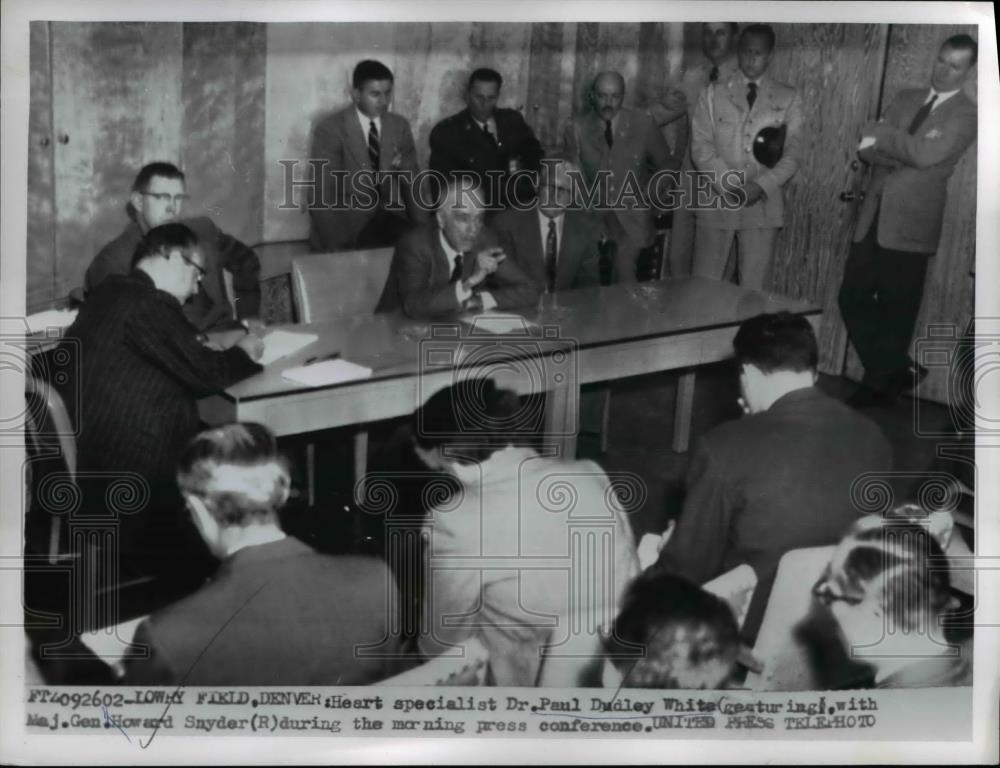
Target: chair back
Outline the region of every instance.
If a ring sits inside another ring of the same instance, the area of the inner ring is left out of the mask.
[[[388,277],[393,251],[392,247],[323,254],[313,254],[296,257],[292,264],[292,290],[299,323],[311,323],[343,317],[373,314]]]
[[[56,472],[64,473],[63,482],[49,490],[51,494],[61,496],[66,492],[65,483],[75,488],[76,484],[77,458],[75,435],[71,420],[63,400],[53,386],[28,374],[25,379],[26,414],[25,421],[25,444],[31,461],[28,465],[33,474],[27,488],[36,489],[49,487],[43,484],[46,476]],[[55,563],[60,556],[61,518],[44,498],[32,498],[28,506],[29,516],[36,509],[50,514],[47,551],[50,562]]]

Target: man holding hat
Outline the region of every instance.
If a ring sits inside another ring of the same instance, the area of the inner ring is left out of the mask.
[[[697,227],[693,274],[721,280],[734,236],[739,238],[739,282],[748,288],[762,289],[767,281],[777,232],[784,224],[783,188],[799,167],[802,114],[801,98],[796,88],[777,82],[767,74],[776,42],[772,27],[754,23],[743,30],[738,45],[739,70],[703,92],[692,119],[692,160],[699,171],[713,173],[708,197],[695,186]]]

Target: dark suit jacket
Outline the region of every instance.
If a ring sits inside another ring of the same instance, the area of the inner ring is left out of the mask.
[[[960,158],[977,137],[977,105],[960,91],[931,112],[912,137],[908,132],[909,124],[930,93],[928,88],[904,90],[892,101],[880,123],[866,128],[862,133],[876,137],[876,146],[859,151],[860,158],[874,165],[864,200],[860,208],[854,238],[856,242],[864,239],[878,210],[877,237],[880,245],[888,249],[932,254],[938,249],[947,195],[947,182]]]
[[[604,134],[605,128],[604,121],[593,111],[575,117],[567,128],[564,139],[567,150],[577,161],[588,184],[597,184],[599,171],[610,171],[611,176],[608,185],[609,205],[615,205],[621,196],[623,205],[615,207],[615,214],[622,227],[638,243],[650,243],[655,233],[654,220],[656,214],[646,193],[651,176],[658,171],[672,168],[676,164],[658,126],[648,113],[623,108],[618,114],[612,148],[608,148]],[[640,204],[631,205],[633,192],[640,196]],[[622,188],[629,173],[635,178],[629,186]]]
[[[327,161],[322,174],[322,195],[310,209],[311,225],[310,242],[315,251],[324,252],[357,248],[358,236],[379,210],[396,201],[392,214],[417,222],[421,220],[411,195],[409,184],[403,182],[402,176],[417,173],[416,149],[409,122],[399,114],[387,113],[381,117],[381,125],[379,165],[381,172],[400,171],[394,178],[391,174],[381,178],[379,204],[373,206],[375,185],[371,178],[364,182],[358,174],[363,171],[370,173],[374,171],[368,152],[368,139],[359,122],[356,108],[353,104],[321,120],[314,128],[310,158]],[[338,180],[331,174],[335,171],[347,173],[346,180]],[[398,184],[398,194],[392,194],[391,184]]]
[[[439,230],[435,225],[426,225],[408,233],[396,247],[386,285],[375,312],[390,312],[400,308],[410,317],[430,317],[457,312],[461,309],[456,297],[455,286],[449,282],[451,270],[450,262],[441,245]],[[538,288],[518,265],[516,261],[509,255],[481,286],[496,299],[498,309],[513,309],[535,305],[540,294]],[[490,247],[503,247],[500,239],[490,229],[485,229],[473,252]],[[470,257],[463,260],[463,279],[474,273],[474,258]]]
[[[183,308],[185,316],[201,331],[232,319],[232,310],[226,293],[223,269],[232,273],[235,308],[238,318],[258,317],[260,308],[259,259],[252,249],[222,231],[206,216],[181,221],[197,235],[206,271],[198,292]],[[121,234],[102,248],[90,265],[85,276],[85,291],[89,294],[110,275],[124,275],[130,273],[133,256],[143,234],[134,218]]]
[[[859,513],[852,501],[851,486],[861,473],[891,470],[891,447],[877,425],[848,406],[812,387],[786,393],[765,412],[722,424],[699,440],[688,467],[684,505],[673,535],[661,552],[658,564],[701,584],[744,563],[753,566],[759,581],[743,630],[749,638],[756,636],[780,557],[791,549],[836,544]]]
[[[596,216],[585,211],[569,210],[565,214],[561,239],[558,245],[557,263],[555,287],[557,291],[589,286],[600,285],[598,244],[601,232],[600,223]],[[507,252],[530,277],[542,293],[546,290],[547,280],[545,270],[545,245],[538,220],[539,216],[537,208],[524,211],[511,208],[499,213],[490,225],[503,241]]]
[[[91,293],[60,345],[75,362],[68,368],[76,372],[64,381],[55,381],[77,427],[78,469],[82,478],[94,478],[92,486],[82,482],[85,498],[101,503],[103,485],[108,482],[107,473],[137,473],[151,486],[147,508],[121,516],[122,547],[126,538],[137,548],[165,546],[156,537],[185,527],[187,515],[176,506],[179,498],[174,475],[179,454],[186,442],[198,432],[200,423],[195,399],[220,391],[239,380],[262,369],[237,346],[222,352],[211,350],[198,341],[196,329],[186,319],[176,298],[157,289],[146,273],[136,270],[125,276],[112,275]]]
[[[502,174],[505,186],[511,160],[517,160],[521,169],[538,172],[543,152],[542,147],[519,111],[499,107],[493,114],[497,129],[497,141],[492,143],[466,109],[439,122],[431,131],[429,168],[445,175],[458,171],[472,171],[483,183],[487,183],[487,171],[498,171]],[[526,202],[532,198],[533,186],[526,177],[517,188],[516,196]],[[490,198],[487,204],[505,206],[512,195],[503,194],[496,200]]]
[[[280,541],[243,548],[224,561],[210,583],[192,595],[156,613],[139,626],[134,641],[135,647],[149,646],[150,657],[126,662],[126,681],[136,685],[255,686],[364,685],[391,675],[398,662],[381,657],[357,658],[355,646],[376,644],[388,636],[389,612],[396,586],[383,562],[370,558],[321,555],[291,536]],[[399,641],[389,640],[382,653],[400,654]]]

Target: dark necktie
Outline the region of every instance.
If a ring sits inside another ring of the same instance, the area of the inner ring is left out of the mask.
[[[493,146],[497,146],[497,141],[495,136],[489,129],[489,124],[485,122],[482,126],[482,130],[490,142]]]
[[[931,99],[921,107],[915,115],[909,127],[908,132],[911,136],[915,133],[931,112],[939,94],[934,93]]]
[[[456,283],[461,279],[463,272],[463,253],[458,253],[455,258],[455,263],[450,278],[449,283]]]
[[[556,222],[551,218],[548,223],[548,229],[545,246],[545,268],[547,288],[547,292],[551,294],[555,292],[555,288],[557,265],[557,243]]]
[[[378,131],[375,121],[371,119],[368,135],[368,154],[374,170],[378,171],[380,167],[380,147]]]
[[[612,122],[609,120],[605,120],[605,126],[604,137],[607,145],[610,149],[613,145],[613,139]]]
[[[751,111],[757,98],[757,89],[758,87],[756,82],[749,82],[748,84],[747,101],[749,108]]]
[[[710,71],[709,76],[709,80],[713,83],[717,81],[719,74],[719,70],[718,66],[713,65]]]

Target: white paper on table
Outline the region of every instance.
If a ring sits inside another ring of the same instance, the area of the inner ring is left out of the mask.
[[[471,325],[474,331],[491,333],[499,335],[519,333],[526,336],[531,325],[526,319],[519,315],[507,313],[484,312],[472,317],[463,318],[463,322]]]
[[[319,362],[286,370],[282,374],[283,378],[308,386],[322,386],[367,378],[372,375],[372,369],[340,359]]]
[[[50,328],[55,328],[64,329],[70,326],[75,320],[78,313],[78,309],[52,309],[28,315],[26,319],[28,326],[29,332],[33,334],[43,332]]]
[[[876,144],[876,138],[871,136],[863,136],[859,145],[858,150],[863,150]]]
[[[79,636],[80,640],[102,661],[110,667],[122,664],[125,656],[133,640],[138,627],[148,616],[143,616],[109,627],[84,633]]]
[[[264,348],[263,354],[258,361],[261,365],[265,366],[278,359],[293,353],[314,342],[319,338],[317,334],[286,331],[278,328],[269,332],[262,337]]]

